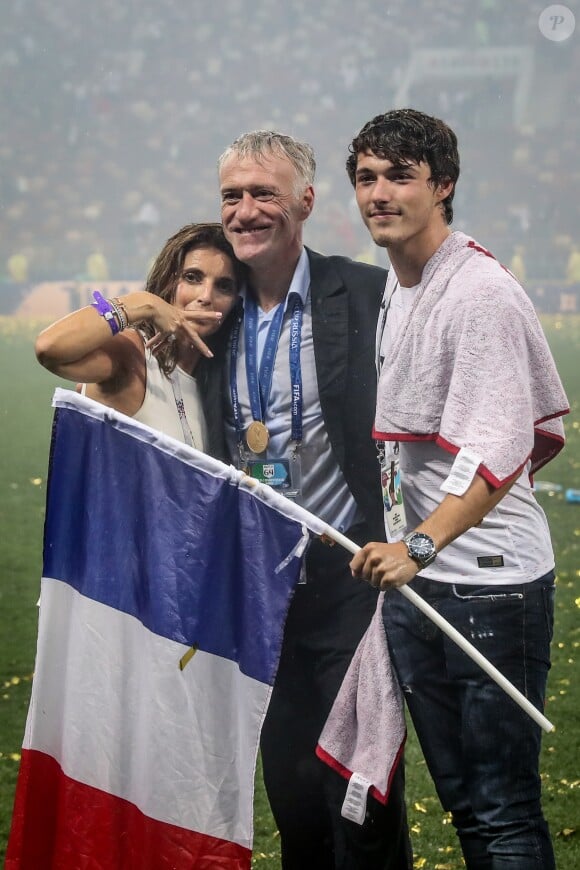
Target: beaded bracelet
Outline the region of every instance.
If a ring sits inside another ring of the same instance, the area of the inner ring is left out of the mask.
[[[97,311],[107,322],[114,337],[120,330],[120,325],[117,321],[114,309],[110,302],[105,299],[99,291],[93,291],[93,297],[95,302],[91,304]]]
[[[125,304],[118,298],[116,296],[111,302],[118,315],[120,323],[120,329],[121,331],[129,327],[129,318]]]
[[[119,331],[123,331],[128,324],[121,310],[117,299],[110,299],[109,302],[117,319],[119,327]]]

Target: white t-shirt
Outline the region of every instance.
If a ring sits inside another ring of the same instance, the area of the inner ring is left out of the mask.
[[[529,482],[529,468],[526,468],[507,494],[479,525],[470,529],[442,550],[432,564],[421,571],[421,575],[442,582],[457,582],[477,585],[526,583],[539,578],[554,567],[554,559],[547,520],[543,511],[536,501]],[[402,488],[408,527],[410,532],[432,513],[445,496],[439,487],[449,476],[455,457],[432,441],[399,442]]]
[[[529,466],[525,467],[508,493],[477,527],[473,527],[442,550],[432,564],[420,572],[422,576],[441,582],[477,585],[500,585],[531,582],[554,568],[554,558],[546,515],[536,501],[529,480]],[[433,512],[446,495],[440,488],[449,475],[456,457],[431,441],[399,442],[401,482],[408,532],[412,531]],[[385,349],[392,344],[407,315],[420,285],[405,289],[389,281],[385,293],[386,317],[379,325],[377,344],[381,360],[385,357]]]

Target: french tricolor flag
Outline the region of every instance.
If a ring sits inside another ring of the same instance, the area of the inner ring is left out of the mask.
[[[300,558],[310,533],[291,504],[262,487],[252,488],[239,472],[74,392],[57,390],[47,501],[37,657],[6,861],[6,870],[133,870],[250,868],[253,831],[253,788],[260,729],[266,712],[279,658],[285,617],[300,570]]]

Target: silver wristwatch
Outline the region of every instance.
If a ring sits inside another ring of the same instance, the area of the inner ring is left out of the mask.
[[[403,540],[407,547],[408,551],[409,557],[414,560],[420,569],[425,568],[433,562],[437,555],[437,551],[434,542],[430,536],[421,532],[412,532],[404,537]]]

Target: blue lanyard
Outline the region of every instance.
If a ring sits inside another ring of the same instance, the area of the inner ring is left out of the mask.
[[[245,302],[245,315],[241,310],[232,329],[230,357],[230,387],[235,429],[238,443],[242,441],[243,431],[237,383],[237,361],[241,323],[244,318],[244,333],[246,352],[246,373],[252,418],[264,422],[270,395],[276,354],[284,315],[284,306],[280,304],[271,322],[266,339],[259,370],[257,364],[257,346],[258,314],[256,302],[249,293]],[[298,443],[302,442],[302,386],[300,357],[303,305],[300,295],[293,293],[290,332],[289,358],[291,386],[291,400],[292,440]]]
[[[302,413],[303,407],[300,350],[301,346],[301,340],[303,309],[303,304],[301,298],[297,293],[294,298],[290,329],[290,336],[289,359],[292,396],[291,407],[291,418],[292,422],[291,433],[292,440],[298,445],[302,442]]]
[[[258,314],[257,306],[254,297],[248,294],[245,304],[244,334],[246,353],[246,375],[252,416],[253,420],[264,421],[271,389],[274,365],[284,314],[284,305],[280,303],[273,317],[269,327],[258,372],[257,355]]]

